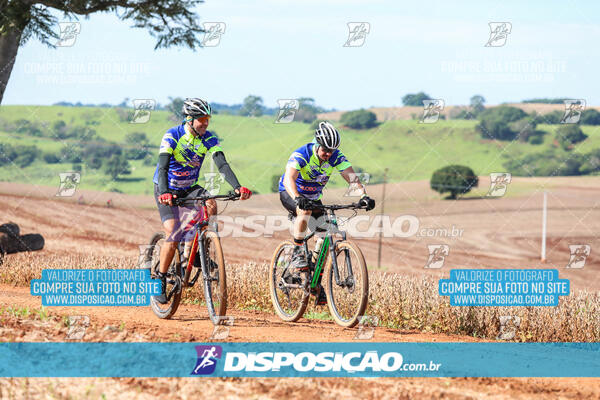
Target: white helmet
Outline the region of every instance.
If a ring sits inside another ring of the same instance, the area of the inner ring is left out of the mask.
[[[186,116],[190,116],[194,118],[207,116],[211,116],[211,108],[208,102],[204,100],[197,98],[188,98],[183,102],[182,113]]]
[[[339,147],[341,139],[339,133],[336,129],[331,123],[325,121],[319,123],[318,127],[315,131],[315,137],[316,141],[319,145],[324,147],[328,149],[336,149]]]

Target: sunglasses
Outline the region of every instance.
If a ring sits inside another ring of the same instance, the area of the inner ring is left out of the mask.
[[[210,121],[211,116],[204,116],[195,118],[188,116],[186,117],[186,121],[190,122],[195,120],[199,120],[202,122],[206,122]]]

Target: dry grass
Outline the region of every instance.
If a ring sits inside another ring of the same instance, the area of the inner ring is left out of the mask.
[[[500,316],[519,316],[521,320],[514,341],[580,342],[600,342],[600,292],[574,291],[567,297],[561,297],[559,307],[450,307],[448,298],[439,296],[437,290],[437,280],[429,276],[417,277],[371,271],[369,304],[366,314],[378,317],[381,326],[405,330],[416,330],[435,333],[458,334],[490,339],[495,339],[500,331]],[[34,253],[21,253],[9,257],[0,269],[0,282],[20,286],[28,286],[31,280],[40,278],[42,269],[71,267],[76,268],[113,268],[134,267],[135,261],[130,258],[87,255],[41,255]],[[227,273],[229,308],[252,309],[273,312],[267,278],[268,265],[250,263],[242,265],[228,265]],[[184,301],[203,302],[203,295],[200,286],[184,292]]]

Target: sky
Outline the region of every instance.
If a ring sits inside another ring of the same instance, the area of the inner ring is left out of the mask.
[[[600,3],[592,1],[433,1],[423,2],[331,0],[284,1],[207,0],[196,9],[200,22],[224,22],[225,30],[218,45],[193,51],[186,48],[154,49],[155,41],[145,30],[130,28],[131,22],[119,20],[114,14],[102,13],[79,19],[80,31],[73,45],[51,49],[33,38],[20,49],[2,104],[24,104],[47,105],[60,101],[116,104],[126,99],[153,99],[162,104],[168,103],[168,97],[201,97],[213,102],[238,104],[249,94],[261,96],[266,106],[275,107],[278,99],[313,97],[320,106],[342,110],[362,108],[401,106],[404,94],[423,91],[448,105],[467,104],[473,94],[482,94],[489,105],[534,98],[557,97],[585,99],[589,105],[600,105],[600,85],[597,77],[600,54],[597,50],[600,37]],[[366,22],[369,29],[361,46],[344,46],[349,36],[348,22]],[[486,47],[492,22],[508,22],[512,29],[501,47],[501,39]]]

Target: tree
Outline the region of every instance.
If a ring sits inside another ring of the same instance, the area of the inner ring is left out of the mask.
[[[430,96],[423,92],[418,92],[420,93],[412,94],[406,94],[402,99],[403,105],[406,106],[417,106],[422,107],[423,105],[423,100],[430,100],[431,98]]]
[[[531,153],[521,157],[512,157],[503,164],[507,171],[516,176],[568,176],[581,175],[583,171],[580,171],[583,161],[581,154],[575,154],[569,155],[562,151],[557,151],[553,149],[549,149],[538,153]]]
[[[595,149],[585,155],[583,163],[581,167],[581,174],[596,174],[600,173],[600,149]]]
[[[59,163],[60,161],[59,157],[54,153],[47,153],[43,155],[43,158],[46,163],[51,164]]]
[[[470,105],[472,109],[473,114],[477,115],[483,111],[484,111],[485,107],[484,106],[485,100],[483,96],[479,95],[475,95],[470,98]]]
[[[564,150],[570,150],[574,144],[584,141],[588,136],[584,134],[580,127],[572,124],[560,125],[556,130],[556,138],[558,142]]]
[[[0,104],[12,71],[19,47],[34,37],[50,47],[55,47],[60,36],[55,32],[57,21],[57,11],[62,12],[61,20],[72,20],[81,15],[87,16],[99,12],[109,12],[117,14],[121,19],[131,21],[133,27],[146,29],[156,40],[155,49],[183,45],[193,49],[202,46],[198,36],[205,31],[198,25],[199,17],[192,11],[202,0],[26,0],[0,0]]]
[[[586,110],[582,113],[580,123],[584,125],[600,125],[600,112],[594,109],[590,109]]]
[[[537,124],[534,118],[526,117],[519,120],[509,123],[508,126],[512,131],[516,133],[516,138],[523,142],[528,142],[530,137],[535,136],[537,133],[536,128]]]
[[[456,165],[450,165],[434,171],[430,181],[430,188],[442,194],[446,192],[450,192],[449,199],[456,199],[457,195],[467,193],[474,187],[478,187],[478,178],[475,174],[472,169],[466,166]]]
[[[243,116],[251,116],[258,117],[262,115],[264,110],[263,101],[262,97],[253,95],[248,95],[244,100],[241,108],[239,114]]]
[[[510,127],[510,123],[527,117],[527,114],[522,110],[518,108],[507,106],[502,106],[486,109],[479,114],[480,123],[476,126],[476,130],[480,133],[483,138],[502,140],[514,140],[520,132],[515,130],[515,126]]]
[[[270,191],[276,193],[279,191],[279,182],[281,177],[282,176],[278,174],[276,175],[272,175],[271,182],[271,186]]]
[[[125,138],[126,142],[134,144],[138,144],[143,145],[148,144],[149,141],[145,133],[141,132],[134,132],[126,135]]]
[[[538,117],[539,119],[538,123],[551,124],[559,124],[564,115],[564,111],[560,111],[556,110],[549,113],[544,114]]]
[[[54,122],[52,126],[52,130],[53,134],[56,138],[63,139],[67,137],[67,127],[66,123],[62,120],[58,120]]]
[[[114,180],[120,175],[126,175],[131,173],[130,167],[128,161],[124,155],[119,155],[115,154],[104,163],[104,172],[108,175]]]
[[[313,98],[303,97],[298,99],[299,107],[294,116],[294,121],[307,123],[311,123],[316,120],[317,114],[323,112],[323,108],[315,105],[315,101]]]
[[[166,107],[166,109],[174,114],[176,119],[178,120],[182,120],[183,118],[182,109],[184,101],[184,99],[179,97],[174,98],[170,97],[169,98],[170,102]]]
[[[342,114],[340,121],[343,125],[353,129],[368,129],[377,126],[376,116],[373,112],[363,109],[353,111]]]

